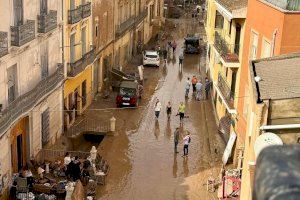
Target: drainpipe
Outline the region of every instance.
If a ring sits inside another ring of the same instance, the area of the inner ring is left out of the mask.
[[[272,49],[271,53],[272,55],[270,56],[274,56],[275,52],[275,46],[276,38],[278,31],[278,29],[275,29],[272,36]]]
[[[62,34],[61,32],[62,38],[61,37],[62,41],[62,63],[63,67],[64,79],[62,87],[62,109],[61,107],[62,112],[61,114],[62,120],[61,133],[65,132],[64,131],[64,111],[65,113],[64,108],[64,85],[66,78],[67,77],[65,77],[67,73],[65,72],[66,68],[65,66],[64,51],[64,22],[65,24],[64,19],[64,1],[61,1],[61,17],[63,25],[62,26]]]
[[[270,130],[285,129],[296,129],[300,128],[300,124],[284,124],[282,125],[264,125],[260,127],[260,130]]]

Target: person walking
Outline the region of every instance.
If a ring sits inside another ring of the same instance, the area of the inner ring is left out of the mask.
[[[192,84],[193,94],[195,94],[196,90],[197,79],[196,76],[193,76],[192,79]]]
[[[190,88],[191,84],[190,79],[188,76],[185,87],[185,97],[188,98]]]
[[[171,102],[169,101],[167,105],[166,109],[168,120],[170,120],[170,118],[172,110]]]
[[[200,80],[199,80],[196,85],[195,88],[196,86],[196,100],[200,101],[201,100],[202,92],[202,84]]]
[[[183,157],[186,156],[188,156],[188,151],[189,145],[191,141],[190,135],[188,132],[187,134],[183,139],[184,144],[183,153]]]
[[[178,144],[179,140],[179,127],[177,127],[174,133],[174,151],[175,153],[179,153],[177,149]]]
[[[211,86],[211,82],[209,81],[207,77],[205,79],[205,98],[208,99],[209,99],[209,95]]]
[[[155,115],[157,120],[159,117],[159,116],[161,109],[161,104],[159,100],[158,98],[155,104]]]
[[[184,56],[182,52],[179,56],[179,67],[183,68],[182,67],[183,65]]]
[[[172,44],[173,54],[174,55],[177,45],[175,39]]]
[[[178,113],[178,114],[180,118],[180,125],[182,123],[184,118],[185,112],[185,105],[182,101],[179,106]]]

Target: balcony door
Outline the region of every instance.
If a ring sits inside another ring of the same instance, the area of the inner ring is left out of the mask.
[[[12,103],[17,97],[17,93],[18,89],[17,84],[18,86],[17,75],[17,64],[16,64],[9,68],[8,67],[7,74],[8,82],[7,80],[8,90],[8,103]]]
[[[74,10],[75,8],[75,0],[70,0],[70,10]]]
[[[40,53],[41,55],[41,76],[42,80],[46,78],[47,76],[48,78],[49,72],[49,63],[48,59],[49,55],[47,54],[49,54],[48,47],[48,41],[45,42],[45,43],[41,45]]]
[[[236,24],[236,33],[235,42],[234,53],[238,55],[239,55],[240,38],[241,34],[241,26],[238,24]]]
[[[70,38],[70,63],[74,63],[75,61],[75,34],[72,34]]]
[[[48,8],[48,2],[47,4],[48,0],[40,0],[40,12],[44,14],[47,14]]]
[[[14,25],[17,26],[22,25],[23,23],[23,0],[13,0],[14,14]]]
[[[231,88],[231,95],[234,95],[235,94],[236,84],[236,80],[237,72],[236,71],[232,71],[232,75]]]
[[[82,48],[82,55],[83,57],[86,53],[86,27],[82,28],[81,36]]]

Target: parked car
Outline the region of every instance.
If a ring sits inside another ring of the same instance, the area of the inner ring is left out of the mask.
[[[131,107],[129,106],[137,107],[142,94],[142,86],[136,81],[121,81],[119,92],[116,98],[116,103],[117,107],[127,107],[125,106]]]
[[[143,56],[143,63],[144,67],[146,65],[153,65],[159,67],[160,63],[160,59],[157,51],[144,51]]]

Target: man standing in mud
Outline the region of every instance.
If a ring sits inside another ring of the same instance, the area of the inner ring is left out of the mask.
[[[179,153],[177,149],[178,144],[179,140],[179,127],[177,127],[174,133],[174,151],[175,153]]]

